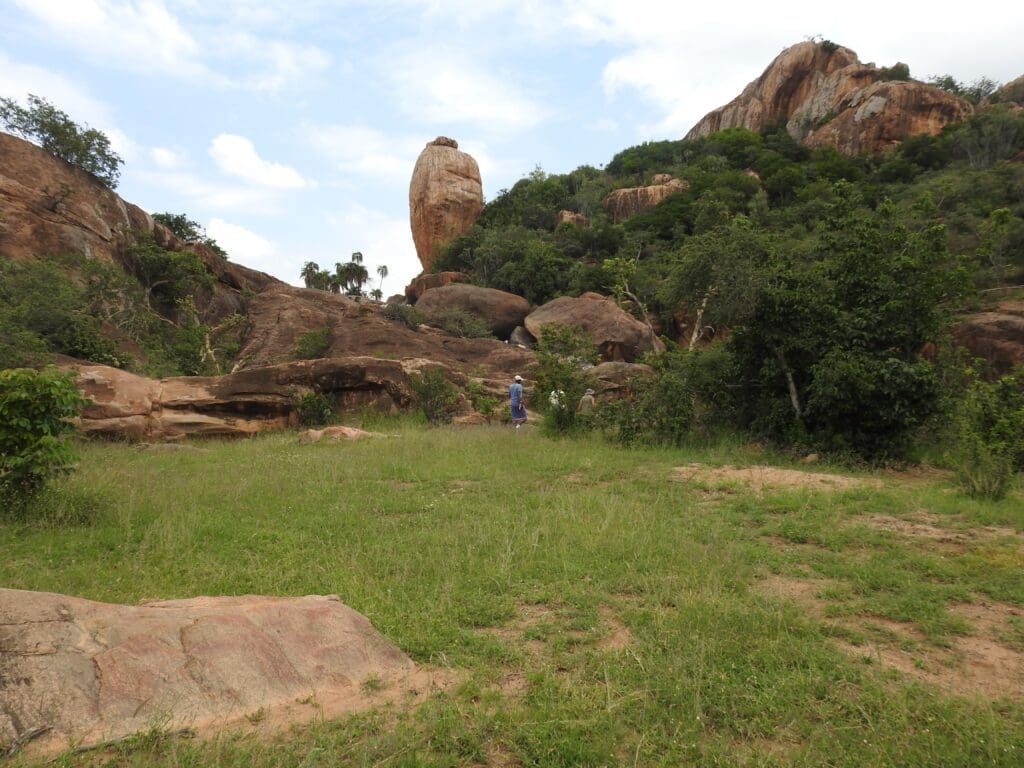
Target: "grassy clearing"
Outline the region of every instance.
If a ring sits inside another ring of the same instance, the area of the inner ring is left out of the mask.
[[[153,731],[102,754],[65,756],[57,764],[237,766],[696,765],[780,766],[1021,765],[1024,760],[1024,690],[975,684],[971,639],[1021,652],[1024,645],[1024,504],[1019,493],[997,504],[964,499],[944,479],[862,474],[868,484],[826,491],[814,486],[767,486],[758,491],[722,476],[680,478],[675,468],[695,462],[742,466],[769,461],[754,450],[729,445],[693,451],[624,450],[595,441],[551,441],[533,431],[425,429],[404,424],[398,437],[353,443],[297,444],[294,435],[279,434],[246,441],[198,444],[202,452],[151,452],[120,445],[84,445],[80,471],[60,488],[56,506],[98,515],[92,523],[55,526],[0,523],[0,584],[116,602],[210,594],[338,594],[421,663],[459,669],[462,683],[412,712],[393,707],[345,720],[306,726],[272,740],[241,732],[201,743]]]

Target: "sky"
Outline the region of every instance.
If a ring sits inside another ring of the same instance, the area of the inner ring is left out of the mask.
[[[1024,73],[1024,2],[841,3],[801,2],[657,2],[653,0],[181,0],[0,0],[0,96],[22,100],[29,92],[46,98],[79,122],[104,131],[124,161],[118,193],[149,212],[186,213],[227,249],[232,260],[295,284],[306,261],[331,269],[357,250],[384,296],[399,292],[420,270],[409,227],[408,188],[415,159],[426,143],[441,135],[455,138],[479,163],[486,201],[537,169],[562,174],[582,165],[603,166],[620,150],[646,141],[681,138],[703,114],[731,100],[786,46],[817,36],[845,45],[881,67],[904,61],[918,78],[947,73],[966,83],[982,75],[1003,83]],[[389,269],[382,285],[376,269],[381,264]]]

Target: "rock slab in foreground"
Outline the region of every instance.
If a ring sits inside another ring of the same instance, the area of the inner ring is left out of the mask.
[[[49,728],[28,745],[31,753],[59,752],[72,742],[85,746],[121,738],[151,728],[208,727],[235,722],[254,712],[289,705],[312,694],[344,692],[348,706],[335,709],[335,714],[360,709],[361,683],[371,677],[384,681],[404,678],[416,669],[412,661],[372,627],[368,619],[331,596],[282,597],[208,597],[152,602],[137,606],[106,604],[57,594],[0,589],[0,742],[12,744],[38,729]]]

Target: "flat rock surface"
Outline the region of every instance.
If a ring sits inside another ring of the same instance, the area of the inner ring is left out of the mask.
[[[86,747],[156,727],[207,730],[240,722],[287,712],[286,721],[296,721],[296,702],[319,700],[330,704],[330,714],[336,716],[373,705],[374,690],[425,687],[412,661],[370,625],[369,620],[331,596],[279,597],[210,597],[150,602],[137,606],[106,604],[58,594],[0,589],[0,744],[22,744],[29,754],[54,753],[74,744]]]

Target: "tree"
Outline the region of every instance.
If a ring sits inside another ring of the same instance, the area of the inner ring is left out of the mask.
[[[382,292],[382,288],[383,280],[388,276],[389,272],[387,266],[383,264],[377,267],[376,271],[380,278],[380,282],[378,286],[378,291]]]
[[[14,99],[0,98],[0,120],[9,131],[37,143],[49,153],[89,173],[110,189],[116,188],[123,159],[111,149],[109,138],[99,130],[77,125],[67,114],[39,96],[29,94],[27,98],[28,108],[22,107]]]
[[[316,287],[317,277],[320,271],[320,266],[316,263],[308,260],[304,265],[300,274],[304,281],[306,288],[312,288]]]
[[[174,214],[165,212],[152,214],[153,219],[162,224],[186,243],[205,245],[223,258],[227,258],[227,253],[215,240],[207,236],[205,229],[197,222],[188,218],[186,214]]]

